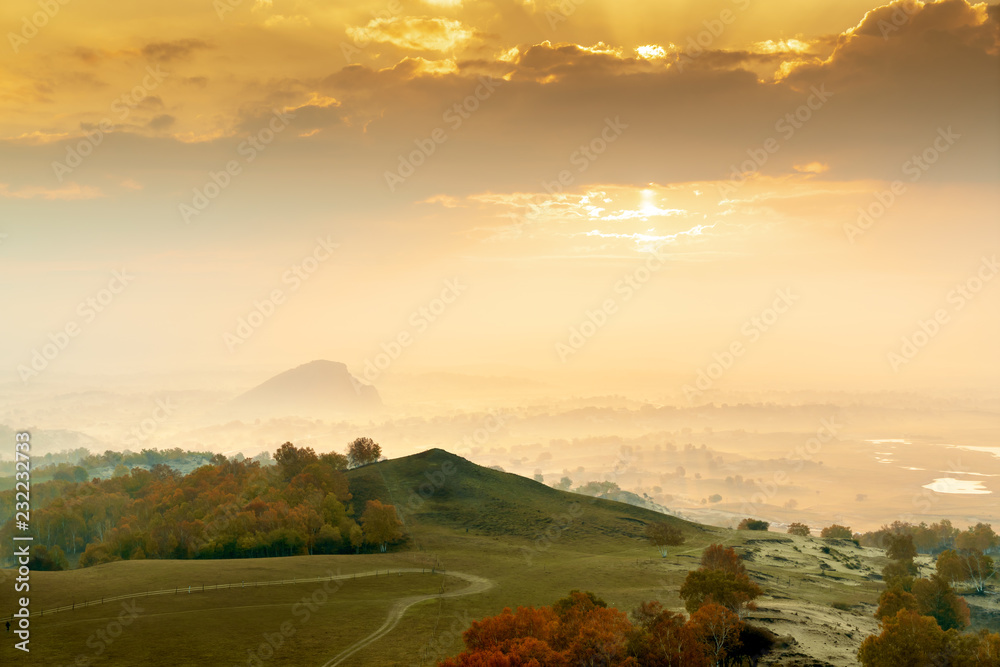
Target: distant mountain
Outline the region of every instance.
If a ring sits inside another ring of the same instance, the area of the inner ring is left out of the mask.
[[[282,416],[291,415],[312,416],[369,412],[380,407],[382,403],[376,388],[353,377],[344,363],[325,360],[316,360],[279,374],[234,399],[234,405],[240,413],[250,413],[260,416]]]

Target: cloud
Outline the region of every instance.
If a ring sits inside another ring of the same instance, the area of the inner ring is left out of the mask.
[[[13,191],[8,184],[0,183],[0,198],[23,199],[32,199],[39,198],[49,200],[83,200],[100,198],[105,196],[100,189],[88,186],[82,186],[74,182],[70,182],[58,188],[48,188],[41,186],[26,186]]]
[[[146,127],[152,130],[159,131],[168,129],[174,125],[177,119],[174,116],[167,114],[161,114],[156,116],[146,123]]]
[[[163,62],[168,62],[174,60],[187,58],[197,51],[211,48],[206,42],[196,39],[183,39],[169,42],[158,42],[150,43],[143,47],[141,51],[142,55],[151,60]]]
[[[348,27],[347,34],[358,43],[376,42],[388,43],[403,49],[426,51],[450,51],[465,45],[474,37],[475,31],[456,20],[438,17],[389,17],[372,19],[363,27]]]

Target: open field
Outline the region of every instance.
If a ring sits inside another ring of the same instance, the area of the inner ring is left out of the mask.
[[[591,590],[619,609],[630,611],[643,600],[658,599],[672,609],[684,608],[677,592],[688,570],[696,568],[701,551],[713,541],[736,547],[765,593],[752,617],[790,640],[777,665],[807,655],[822,661],[803,664],[852,665],[859,641],[876,629],[872,613],[882,585],[870,577],[886,563],[881,550],[857,548],[853,543],[700,526],[632,506],[563,493],[524,478],[475,466],[439,450],[351,471],[355,500],[388,493],[402,510],[410,538],[400,550],[390,553],[223,561],[127,561],[67,572],[32,573],[32,610],[39,611],[95,598],[174,588],[178,593],[135,598],[136,617],[112,643],[103,642],[97,632],[109,632],[130,603],[117,602],[32,618],[31,660],[15,664],[12,641],[0,648],[2,664],[57,665],[324,665],[381,628],[399,600],[442,593],[454,594],[470,587],[469,582],[440,572],[462,573],[489,580],[494,586],[469,595],[428,599],[409,606],[394,629],[339,663],[346,665],[428,665],[461,649],[460,631],[473,619],[500,612],[506,606],[550,604],[573,589]],[[671,520],[683,529],[688,541],[663,558],[640,537],[644,522]],[[367,574],[378,568],[383,576],[245,588],[240,583]],[[424,502],[406,504],[411,492],[426,482]],[[236,584],[232,589],[197,591],[199,585]],[[395,569],[416,569],[411,573],[384,575]],[[268,649],[267,637],[280,647]]]

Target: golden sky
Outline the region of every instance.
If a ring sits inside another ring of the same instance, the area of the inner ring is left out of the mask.
[[[408,341],[387,371],[507,367],[551,374],[635,370],[661,372],[672,391],[692,382],[736,345],[742,350],[713,387],[955,388],[992,386],[1000,366],[1000,281],[991,282],[998,241],[1000,94],[998,7],[983,3],[742,0],[656,2],[408,0],[350,3],[268,0],[190,0],[142,3],[10,0],[0,7],[5,43],[0,49],[0,264],[5,315],[0,350],[9,381],[67,326],[76,331],[44,371],[85,373],[235,367],[289,367],[318,357],[343,361],[356,372],[401,336]],[[237,331],[255,310],[260,324]]]

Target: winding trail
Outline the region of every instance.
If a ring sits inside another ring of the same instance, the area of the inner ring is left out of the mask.
[[[437,573],[463,579],[470,582],[469,586],[460,590],[443,593],[408,597],[397,601],[391,608],[383,625],[370,635],[352,645],[336,656],[322,665],[322,667],[335,667],[357,652],[377,641],[394,629],[408,609],[418,603],[430,600],[466,596],[484,592],[494,586],[494,581],[475,575],[451,571],[437,571]],[[401,569],[400,572],[420,572],[420,569]]]

